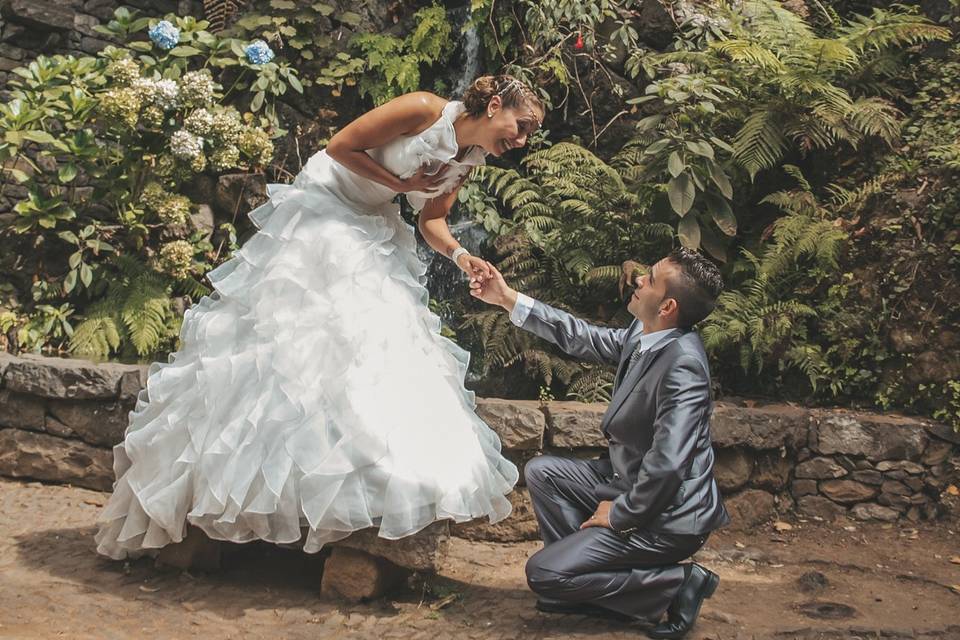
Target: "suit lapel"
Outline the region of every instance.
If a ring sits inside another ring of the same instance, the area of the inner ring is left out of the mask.
[[[610,420],[633,390],[637,383],[653,363],[671,342],[683,334],[682,330],[676,329],[665,336],[649,348],[640,358],[635,365],[627,370],[622,381],[615,391],[604,419],[604,432]],[[629,367],[629,355],[627,362],[621,365]]]

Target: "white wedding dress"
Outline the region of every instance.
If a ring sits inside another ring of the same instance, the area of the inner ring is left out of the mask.
[[[440,334],[440,319],[427,308],[428,294],[422,283],[426,267],[417,257],[414,230],[402,220],[392,190],[352,172],[321,151],[312,157],[291,185],[272,188],[270,201],[249,214],[259,231],[229,260],[207,275],[215,291],[185,312],[180,349],[165,363],[152,363],[122,443],[114,448],[116,481],[113,494],[100,515],[97,551],[115,559],[182,540],[189,522],[216,539],[243,542],[259,539],[279,543],[302,541],[310,553],[361,528],[376,526],[384,539],[405,537],[440,519],[463,521],[484,516],[495,522],[510,514],[509,493],[519,477],[515,466],[501,455],[499,437],[474,414],[474,395],[462,386],[470,355]],[[400,138],[368,153],[394,174],[407,178],[425,163],[432,169],[451,164],[441,190],[449,191],[470,168],[484,163],[483,151],[474,147],[459,161],[453,122],[465,107],[456,101],[447,103],[439,120],[419,135]],[[430,195],[412,192],[407,199],[419,210]]]

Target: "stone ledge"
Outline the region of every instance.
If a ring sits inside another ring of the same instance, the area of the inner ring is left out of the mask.
[[[99,364],[84,360],[56,358],[29,354],[25,354],[7,362],[3,369],[3,387],[11,391],[48,398],[63,399],[114,399],[120,397],[122,389],[129,394],[132,389],[142,387],[146,380],[145,368],[139,365],[125,365],[117,363],[105,363]]]

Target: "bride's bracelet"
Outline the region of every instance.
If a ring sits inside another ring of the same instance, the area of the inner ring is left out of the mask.
[[[450,258],[455,265],[459,266],[458,260],[460,256],[465,254],[467,255],[471,255],[468,250],[460,246],[455,249],[451,254]]]

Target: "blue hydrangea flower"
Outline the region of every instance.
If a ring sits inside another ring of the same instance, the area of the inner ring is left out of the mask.
[[[168,50],[173,48],[179,43],[180,35],[180,31],[170,22],[166,20],[162,20],[148,30],[149,37],[154,44],[163,49]]]
[[[269,62],[276,56],[270,48],[263,40],[256,40],[247,46],[244,51],[251,64],[264,64]]]

